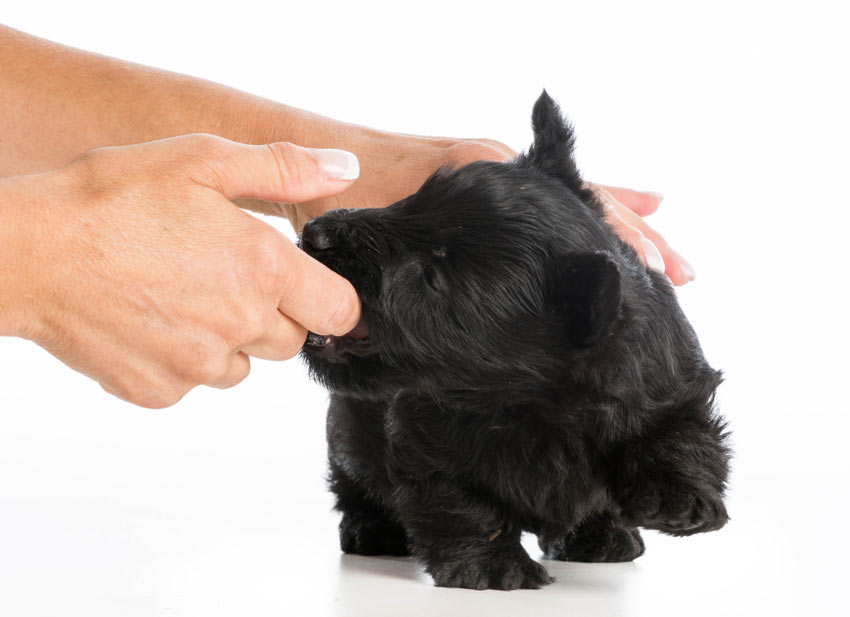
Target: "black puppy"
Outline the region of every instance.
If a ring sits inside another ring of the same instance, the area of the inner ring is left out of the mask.
[[[363,321],[345,337],[310,335],[303,351],[313,375],[332,391],[328,425],[331,488],[337,495],[342,550],[360,554],[412,554],[421,560],[438,585],[482,589],[537,588],[552,581],[544,568],[530,558],[520,544],[521,531],[534,532],[548,558],[580,561],[629,561],[645,551],[638,526],[680,536],[719,529],[728,520],[723,500],[729,460],[724,424],[712,409],[720,374],[709,366],[665,276],[649,270],[603,220],[603,208],[582,181],[573,158],[573,132],[545,91],[533,110],[534,144],[527,153],[508,163],[478,162],[434,174],[417,193],[384,209],[333,211],[306,224],[301,248],[351,281],[362,299]]]

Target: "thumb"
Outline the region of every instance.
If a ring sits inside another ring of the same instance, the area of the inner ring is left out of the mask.
[[[280,142],[263,145],[248,145],[221,139],[221,147],[217,147],[208,162],[211,172],[210,185],[230,199],[238,197],[260,199],[279,202],[297,203],[329,196],[342,192],[359,176],[359,162],[354,154],[345,150],[304,148],[287,142]]]

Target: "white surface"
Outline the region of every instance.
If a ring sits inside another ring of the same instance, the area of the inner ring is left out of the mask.
[[[222,10],[209,3],[150,2],[132,11],[123,3],[6,3],[4,23],[54,40],[218,81],[343,119],[406,132],[493,137],[521,149],[529,144],[529,107],[545,85],[577,124],[580,164],[590,179],[663,191],[666,201],[651,221],[691,259],[700,278],[679,294],[712,363],[728,375],[718,400],[733,428],[736,454],[729,506],[733,521],[721,532],[682,540],[646,533],[647,555],[627,565],[546,564],[558,581],[544,590],[503,593],[436,589],[409,560],[345,557],[338,554],[335,518],[324,485],[324,392],[309,383],[298,363],[255,363],[252,377],[230,392],[199,390],[166,412],[141,411],[116,400],[23,340],[0,339],[0,614],[5,615],[591,615],[837,615],[849,612],[843,586],[847,571],[848,435],[846,285],[848,96],[845,64],[850,54],[838,3],[748,3],[588,4],[578,10],[525,2],[504,10],[472,3],[235,3]]]

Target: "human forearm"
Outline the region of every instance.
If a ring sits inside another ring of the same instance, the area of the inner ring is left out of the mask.
[[[245,143],[265,143],[269,141],[287,141],[320,147],[345,140],[344,124],[200,79],[142,66],[70,48],[0,26],[0,177],[42,171],[63,166],[79,154],[98,147],[136,143],[195,132],[210,133]]]
[[[341,122],[200,79],[146,67],[63,46],[0,26],[0,177],[59,168],[82,153],[97,147],[131,144],[195,132],[210,133],[241,142],[255,144],[286,141],[313,148],[338,148],[354,152],[360,160],[361,177],[341,203],[334,198],[318,200],[295,207],[256,201],[240,203],[249,208],[287,216],[298,230],[308,218],[334,207],[385,206],[415,191],[434,170],[445,164],[462,164],[481,159],[504,160],[516,154],[504,145],[491,140],[469,140],[402,135]]]
[[[93,148],[137,143],[190,133],[210,133],[236,141],[255,144],[284,141],[315,148],[338,148],[354,152],[361,162],[361,178],[340,204],[334,199],[323,199],[294,207],[258,201],[242,201],[240,205],[265,212],[287,216],[297,229],[310,217],[337,206],[384,206],[415,191],[426,177],[442,164],[469,162],[481,158],[501,160],[514,154],[501,144],[487,140],[464,140],[400,135],[341,122],[200,79],[159,70],[70,48],[0,26],[0,177],[37,172],[62,167],[77,156]]]
[[[0,177],[57,168],[92,148],[136,143],[196,132],[210,133],[247,144],[287,141],[312,148],[340,148],[354,153],[360,161],[360,179],[344,194],[293,205],[242,199],[238,205],[259,211],[286,216],[297,230],[310,218],[336,207],[385,206],[416,191],[429,175],[443,165],[461,165],[477,160],[508,160],[517,154],[502,143],[490,140],[424,137],[391,133],[337,121],[202,80],[117,60],[61,46],[0,26]],[[659,247],[669,276],[678,285],[694,277],[686,263],[650,228],[633,217],[631,225],[623,220],[618,230],[643,255],[645,236]],[[657,208],[658,197],[631,192],[629,200],[650,201]]]
[[[42,227],[35,219],[27,223],[27,213],[34,204],[36,197],[26,190],[18,178],[0,179],[0,266],[0,336],[20,336],[26,338],[36,338],[37,325],[33,318],[34,313],[31,309],[35,293],[30,282],[37,268],[33,256],[33,248],[40,244],[37,235]],[[45,195],[50,193],[49,183],[44,183]]]

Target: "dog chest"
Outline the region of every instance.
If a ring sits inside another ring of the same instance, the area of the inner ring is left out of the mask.
[[[432,401],[413,398],[397,398],[387,411],[387,429],[391,450],[396,453],[396,466],[410,477],[420,476],[425,481],[429,474],[440,473],[478,493],[485,493],[530,520],[556,520],[562,522],[581,519],[604,499],[605,491],[602,479],[594,470],[597,466],[582,436],[570,434],[523,410],[507,409],[488,412],[447,410],[441,408]]]

